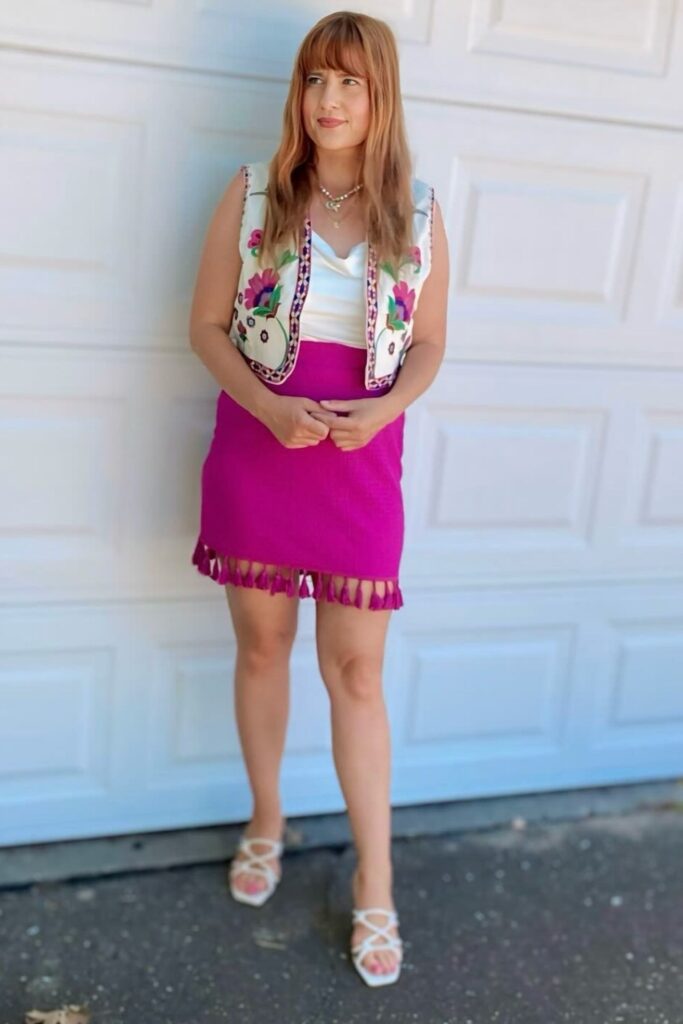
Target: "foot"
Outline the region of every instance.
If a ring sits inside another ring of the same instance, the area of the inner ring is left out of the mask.
[[[275,840],[282,839],[284,828],[284,818],[280,818],[280,823],[274,827],[270,822],[261,822],[253,817],[242,834],[247,838],[261,837]],[[263,874],[246,870],[235,875],[233,882],[235,888],[249,895],[253,895],[266,888],[268,883]],[[276,856],[263,857],[263,863],[272,868],[277,878],[281,879],[281,871],[280,858]],[[254,854],[261,856],[272,849],[266,844],[254,843],[252,847]],[[238,850],[232,861],[243,861],[249,859],[246,851]]]
[[[357,868],[352,877],[352,886],[353,906],[359,908],[375,906],[395,910],[391,894],[391,883],[377,878],[373,881],[364,878]],[[361,961],[362,965],[373,973],[384,974],[393,972],[400,957],[400,952],[386,949],[380,949],[375,952],[369,950]],[[367,936],[373,934],[372,930],[360,922],[353,925],[350,941],[351,947],[361,941]],[[368,919],[385,928],[387,920],[386,915],[370,914]],[[397,926],[393,925],[387,930],[390,936],[399,937]]]

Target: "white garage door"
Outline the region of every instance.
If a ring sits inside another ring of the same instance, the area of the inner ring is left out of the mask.
[[[448,352],[436,381],[408,410],[404,480],[408,523],[401,578],[407,605],[392,617],[384,674],[393,734],[393,801],[400,804],[674,776],[683,768],[683,15],[672,0],[438,0],[399,4],[378,0],[363,9],[390,22],[399,39],[408,126],[418,175],[434,184],[447,223],[452,263]],[[198,525],[199,470],[211,436],[217,385],[188,347],[186,325],[200,247],[209,214],[240,162],[267,158],[276,146],[293,51],[310,24],[335,6],[320,2],[238,4],[229,0],[2,0],[0,7],[1,184],[0,529],[3,603],[0,652],[0,842],[4,844],[242,820],[251,807],[232,711],[233,638],[224,593],[189,564]],[[287,815],[342,810],[344,805],[331,760],[327,698],[316,666],[313,602],[303,600],[292,668],[292,712],[281,780]]]

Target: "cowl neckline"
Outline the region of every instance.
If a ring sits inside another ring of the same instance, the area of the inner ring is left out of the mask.
[[[363,250],[367,248],[367,240],[361,241],[352,246],[346,258],[337,254],[331,244],[314,230],[311,227],[311,233],[321,247],[325,249],[328,254],[334,259],[342,263],[346,263],[354,257],[357,251]]]

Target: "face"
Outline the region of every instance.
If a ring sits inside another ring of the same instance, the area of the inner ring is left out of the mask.
[[[368,83],[364,77],[350,73],[326,68],[309,72],[304,83],[302,115],[305,129],[315,145],[323,149],[335,151],[360,146],[367,137],[370,121],[370,109]],[[330,124],[325,123],[326,118],[330,118]]]

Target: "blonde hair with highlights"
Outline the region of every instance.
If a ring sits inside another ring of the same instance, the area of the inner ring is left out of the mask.
[[[413,243],[412,230],[413,199],[411,158],[406,136],[400,86],[398,51],[393,33],[385,22],[360,13],[341,11],[324,16],[308,32],[298,49],[283,115],[283,131],[280,145],[269,163],[268,196],[260,253],[262,267],[280,244],[293,244],[298,248],[311,198],[311,187],[308,168],[314,160],[315,148],[303,125],[302,104],[307,77],[312,71],[326,68],[367,77],[370,108],[370,125],[363,149],[361,176],[363,187],[358,196],[366,224],[368,241],[376,248],[379,261],[399,262]]]

